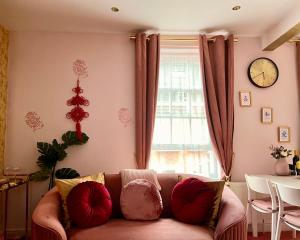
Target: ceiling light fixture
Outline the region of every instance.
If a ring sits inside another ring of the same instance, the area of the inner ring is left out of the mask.
[[[234,6],[232,9],[232,10],[236,11],[241,9],[241,6],[237,5],[238,6]]]
[[[119,12],[119,8],[115,7],[111,7],[111,11],[114,12]]]

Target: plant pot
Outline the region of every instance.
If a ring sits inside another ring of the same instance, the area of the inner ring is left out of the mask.
[[[275,174],[281,176],[285,176],[290,175],[289,167],[288,162],[286,158],[279,158],[281,159],[277,159],[274,168],[275,166]]]

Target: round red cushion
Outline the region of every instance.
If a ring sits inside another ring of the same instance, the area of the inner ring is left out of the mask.
[[[215,194],[213,190],[208,187],[206,183],[198,179],[194,178],[188,178],[176,184],[173,190],[171,197],[171,208],[174,215],[177,220],[188,223],[195,224],[200,224],[204,223],[209,220],[210,212]]]
[[[112,210],[112,202],[108,191],[103,184],[96,182],[91,181],[87,181],[79,184],[72,189],[67,198],[67,207],[70,219],[72,223],[79,227],[85,228],[86,227],[93,227],[105,223],[109,218],[111,214]]]

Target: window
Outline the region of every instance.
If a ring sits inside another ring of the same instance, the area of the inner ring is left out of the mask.
[[[214,178],[220,177],[220,167],[212,151],[206,118],[201,77],[198,49],[190,48],[182,48],[178,49],[162,48],[160,60],[160,71],[157,102],[155,125],[150,162],[150,168],[154,169],[159,172],[176,172],[196,174]]]

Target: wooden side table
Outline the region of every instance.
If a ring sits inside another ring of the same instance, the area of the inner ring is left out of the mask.
[[[4,220],[3,233],[0,239],[7,240],[7,229],[8,209],[8,195],[10,190],[15,188],[20,187],[25,185],[26,189],[25,211],[25,236],[22,236],[21,239],[28,239],[28,209],[29,203],[28,205],[29,187],[29,180],[28,175],[19,175],[15,177],[9,176],[12,178],[7,178],[7,182],[3,181],[0,186],[0,193],[5,195],[4,196]]]

